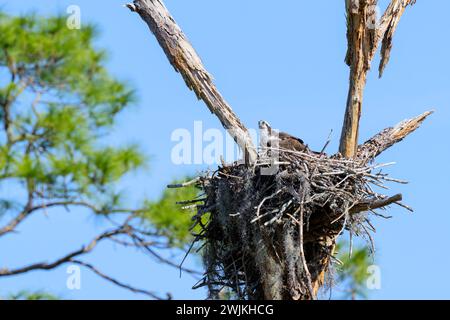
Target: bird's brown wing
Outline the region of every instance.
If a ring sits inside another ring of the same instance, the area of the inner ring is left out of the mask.
[[[283,149],[293,150],[298,151],[305,151],[307,148],[302,139],[294,137],[289,134],[280,131],[279,136],[279,147]]]

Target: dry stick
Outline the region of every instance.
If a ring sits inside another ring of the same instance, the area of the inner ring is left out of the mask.
[[[189,181],[183,183],[177,184],[171,184],[167,185],[167,188],[181,188],[185,187],[190,186],[200,181],[200,177],[197,177]]]
[[[356,205],[352,208],[350,209],[350,213],[352,214],[365,211],[378,209],[400,201],[402,201],[402,196],[401,194],[397,194],[393,196],[385,199],[371,202],[367,203],[360,203]]]
[[[207,200],[207,198],[201,198],[199,199],[189,200],[183,201],[179,201],[175,203],[178,205],[184,205],[191,204],[199,202],[203,202]]]
[[[155,36],[170,62],[177,72],[180,72],[184,79],[187,86],[196,93],[197,97],[205,102],[211,112],[217,116],[226,130],[230,133],[243,152],[246,160],[251,164],[255,163],[257,156],[256,148],[253,144],[251,137],[248,131],[219,92],[213,82],[212,77],[204,67],[200,58],[161,0],[134,0],[133,4],[127,4],[127,6],[132,12],[137,12],[148,25],[151,31]]]
[[[218,174],[221,175],[225,176],[226,177],[237,179],[241,180],[244,178],[240,177],[233,175],[227,174],[223,172],[220,172],[219,170]]]
[[[6,268],[0,270],[0,277],[17,275],[25,273],[36,270],[51,270],[63,264],[70,262],[74,258],[81,255],[84,255],[92,251],[100,241],[104,240],[119,234],[123,234],[125,232],[123,227],[117,229],[103,233],[91,241],[87,246],[83,246],[81,249],[74,251],[55,261],[50,263],[44,262],[37,263],[11,270]]]
[[[331,136],[333,132],[333,130],[331,130],[326,141],[326,142],[320,152],[320,154],[323,154],[328,146],[331,142]]]
[[[359,127],[359,123],[361,115],[364,89],[365,88],[367,75],[372,61],[381,41],[383,42],[382,51],[382,60],[380,64],[380,75],[381,75],[389,59],[392,43],[393,35],[406,6],[415,3],[415,0],[392,0],[380,21],[379,26],[377,24],[375,8],[377,4],[378,0],[362,0],[358,2],[351,0],[346,0],[348,49],[346,57],[346,62],[350,68],[350,83],[339,149],[340,153],[347,158],[353,158],[357,150]]]
[[[402,207],[411,212],[414,212],[413,208],[411,208],[411,207],[404,204],[400,202],[395,202],[395,204],[400,205],[398,206]]]
[[[284,190],[282,189],[280,189],[273,194],[264,198],[257,207],[256,218],[255,218],[250,222],[253,223],[260,219],[260,210],[262,206],[266,201],[271,199],[273,198],[281,192]]]
[[[197,236],[191,243],[182,260],[179,266],[179,276],[181,279],[182,273],[182,271],[183,265],[189,254],[193,248],[193,247],[198,240],[199,240],[199,236]]]

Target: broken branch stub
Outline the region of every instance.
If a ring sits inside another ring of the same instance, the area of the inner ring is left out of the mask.
[[[415,3],[415,0],[392,0],[379,22],[376,16],[376,7],[379,0],[346,0],[347,24],[347,32],[348,48],[346,58],[346,62],[350,68],[350,72],[349,89],[339,149],[340,153],[347,158],[354,158],[358,145],[359,125],[362,109],[364,90],[366,84],[367,74],[370,69],[371,63],[378,49],[380,42],[382,42],[381,59],[379,70],[381,76],[389,60],[392,47],[393,36],[406,7]]]
[[[356,156],[359,161],[366,163],[371,161],[381,153],[395,144],[401,141],[408,135],[418,129],[424,120],[435,111],[428,111],[414,118],[402,121],[395,126],[385,129],[358,147],[357,155]]]
[[[161,0],[136,0],[131,4],[126,4],[129,9],[139,14],[141,18],[145,21],[163,49],[172,66],[181,74],[187,86],[196,93],[197,97],[205,102],[210,111],[219,119],[223,126],[233,138],[241,149],[245,158],[246,162],[251,164],[255,162],[257,157],[257,152],[250,135],[247,129],[236,115],[220,93],[213,82],[212,77],[204,67],[200,58],[181,29],[177,24],[164,5]]]
[[[416,0],[395,0],[391,2],[382,18],[381,18],[379,30],[377,36],[377,42],[382,36],[381,60],[379,66],[379,77],[381,78],[383,74],[385,68],[389,61],[391,51],[392,47],[393,36],[395,32],[401,17],[403,14],[407,6],[415,4]]]

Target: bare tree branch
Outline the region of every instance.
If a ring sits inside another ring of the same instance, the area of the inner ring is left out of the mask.
[[[17,275],[25,273],[36,270],[50,270],[55,268],[63,264],[70,262],[74,258],[78,256],[86,254],[92,251],[100,241],[116,235],[125,233],[126,231],[123,225],[121,228],[115,229],[111,231],[108,231],[96,237],[86,246],[84,246],[80,249],[72,252],[50,263],[44,262],[37,263],[29,265],[24,267],[20,267],[15,269],[10,269],[4,268],[0,269],[0,277],[10,276]]]
[[[16,227],[22,222],[31,214],[30,209],[32,208],[33,202],[33,192],[28,179],[26,183],[27,187],[27,201],[22,211],[10,221],[7,225],[0,229],[0,237],[8,233],[13,232]]]
[[[249,163],[254,163],[257,157],[257,153],[249,132],[236,115],[217,89],[213,82],[212,77],[204,67],[200,58],[181,29],[177,24],[164,5],[161,0],[136,0],[131,4],[126,5],[130,10],[137,12],[148,25],[151,31],[155,36],[170,62],[177,72],[181,73],[188,87],[196,93],[197,97],[205,102],[211,112],[216,115],[224,126],[240,147]]]
[[[13,232],[16,227],[29,216],[29,213],[26,211],[22,211],[3,227],[0,230],[0,237],[6,234]]]
[[[35,211],[49,208],[54,207],[59,207],[57,206],[66,207],[75,206],[88,208],[97,214],[105,214],[126,213],[130,213],[132,214],[141,213],[147,210],[143,209],[119,208],[105,208],[97,207],[93,204],[85,201],[69,200],[65,201],[59,201],[44,203],[32,207],[29,211],[31,213]]]
[[[51,270],[67,263],[74,263],[86,267],[104,279],[112,283],[135,293],[141,293],[155,299],[164,299],[150,291],[133,287],[109,276],[105,274],[92,265],[88,263],[81,261],[76,258],[91,252],[101,241],[107,239],[124,246],[131,246],[143,250],[157,260],[158,262],[163,263],[175,268],[180,269],[179,265],[165,258],[152,248],[167,249],[171,246],[167,244],[165,248],[157,245],[163,243],[150,240],[160,236],[157,234],[140,230],[135,228],[131,225],[132,220],[138,218],[138,212],[133,212],[125,219],[123,223],[116,224],[111,220],[109,221],[115,225],[114,229],[102,233],[93,239],[88,245],[84,246],[78,250],[73,251],[52,262],[43,262],[35,263],[25,266],[13,269],[4,268],[0,268],[0,277],[14,276],[37,270]],[[186,268],[181,268],[181,270],[192,275],[203,275],[198,271]],[[31,212],[42,208],[42,206],[36,206],[27,211]],[[128,236],[130,242],[115,237]],[[87,205],[82,202],[79,203],[69,202],[70,205]],[[58,206],[63,204],[54,202],[52,206]],[[167,299],[171,299],[170,294],[167,294]]]
[[[43,210],[54,207],[63,207],[67,208],[71,206],[76,206],[88,208],[97,214],[107,214],[130,213],[134,214],[136,213],[140,213],[145,211],[145,209],[129,209],[125,208],[107,209],[98,208],[94,205],[84,201],[68,200],[66,201],[58,201],[39,204],[40,205],[31,206],[31,202],[25,206],[25,209],[21,212],[8,223],[0,229],[0,237],[15,230],[15,228],[29,216],[36,211]]]
[[[83,246],[81,249],[74,251],[51,263],[42,262],[11,270],[4,268],[0,270],[0,277],[11,276],[17,275],[37,270],[51,270],[67,263],[72,263],[84,266],[106,280],[118,286],[136,293],[144,294],[155,299],[161,300],[163,299],[152,292],[145,290],[136,288],[121,282],[103,273],[92,265],[79,260],[74,259],[74,258],[91,252],[97,245],[101,241],[105,239],[113,239],[113,236],[122,234],[126,234],[129,232],[127,224],[128,220],[119,228],[104,233],[98,236],[90,242],[87,246]],[[171,299],[171,295],[167,294],[167,299]]]

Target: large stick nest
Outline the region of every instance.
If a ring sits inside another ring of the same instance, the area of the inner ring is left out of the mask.
[[[237,299],[312,299],[316,297],[318,288],[323,284],[325,272],[330,268],[336,237],[346,229],[352,234],[363,235],[371,241],[371,233],[374,229],[369,220],[371,214],[380,215],[373,210],[401,200],[401,195],[389,198],[374,191],[374,186],[382,188],[386,181],[402,182],[389,177],[380,170],[384,165],[369,165],[366,161],[346,160],[336,156],[329,157],[324,154],[279,150],[279,162],[275,163],[268,158],[261,157],[256,165],[249,167],[243,164],[224,165],[211,175],[200,179],[200,184],[207,196],[204,204],[200,206],[194,221],[202,226],[202,232],[195,238],[204,244],[203,258],[206,269],[205,277],[194,287],[207,286],[212,299],[218,298],[228,288]],[[205,225],[201,221],[207,213],[209,222]],[[273,174],[264,174],[269,169],[275,167]]]

